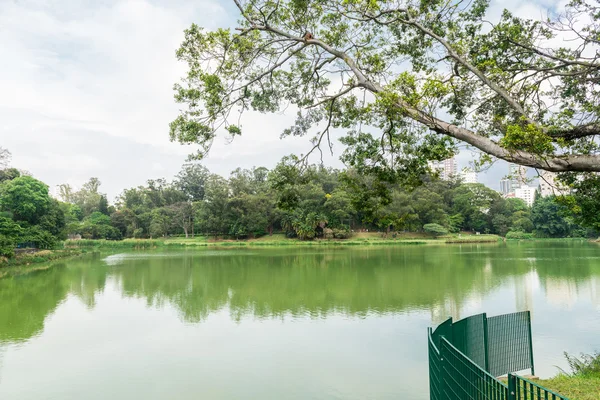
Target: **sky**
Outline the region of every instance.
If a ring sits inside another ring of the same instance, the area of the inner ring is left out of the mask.
[[[171,180],[194,148],[169,142],[168,125],[178,114],[178,105],[174,102],[172,86],[185,74],[185,67],[175,59],[175,52],[183,38],[183,31],[193,23],[211,29],[236,25],[237,13],[229,0],[0,0],[0,146],[12,152],[12,166],[27,171],[50,186],[54,194],[58,184],[68,183],[76,189],[91,177],[98,177],[102,183],[101,189],[112,200],[124,189],[144,184],[146,180],[164,177]],[[290,112],[279,114],[248,113],[242,120],[244,134],[230,143],[222,136],[216,140],[208,157],[202,162],[213,172],[226,176],[237,167],[265,166],[271,169],[283,155],[307,153],[311,146],[307,137],[279,139],[280,133],[293,122],[294,114]],[[508,0],[494,3],[490,12],[497,15],[505,6],[519,15],[542,15],[542,9],[550,4]],[[479,175],[479,181],[499,190],[499,181],[508,171],[506,163],[501,162]],[[336,144],[334,157],[325,156],[325,163],[335,167],[343,167],[337,158],[342,152],[341,144]],[[473,157],[472,152],[464,151],[458,157],[459,168],[465,167]]]

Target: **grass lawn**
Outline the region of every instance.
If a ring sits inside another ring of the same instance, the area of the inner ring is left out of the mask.
[[[497,242],[501,239],[496,235],[488,235],[456,234],[441,236],[436,238],[425,234],[415,233],[401,233],[386,235],[376,232],[355,232],[350,239],[317,239],[310,241],[304,241],[292,238],[288,238],[282,233],[276,233],[270,236],[268,235],[258,238],[239,240],[217,237],[198,235],[193,238],[175,237],[148,239],[125,239],[121,241],[95,240],[77,240],[65,242],[65,248],[84,248],[88,247],[99,248],[124,248],[143,249],[163,247],[233,247],[256,246],[288,246],[351,245],[390,245],[464,243],[484,243]]]
[[[592,376],[588,375],[584,376],[569,376],[561,374],[553,378],[544,380],[535,380],[533,381],[557,393],[566,397],[571,400],[596,400],[600,399],[600,376]]]

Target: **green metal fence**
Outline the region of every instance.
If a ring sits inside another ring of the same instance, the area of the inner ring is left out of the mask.
[[[487,346],[488,362],[485,369],[491,374],[495,376],[500,376],[513,372],[531,369],[531,374],[535,375],[533,356],[533,350],[531,336],[531,329],[530,312],[526,311],[487,318]]]
[[[486,314],[479,314],[453,323],[451,317],[434,330],[428,329],[430,392],[430,400],[569,400],[522,377],[513,374],[513,372],[529,369],[534,373],[530,315],[529,311],[487,318]],[[508,374],[508,385],[502,382],[495,377]]]
[[[538,400],[568,400],[568,399],[525,378],[512,374],[508,374],[508,387],[509,393],[513,393],[513,397],[509,397],[509,399]]]

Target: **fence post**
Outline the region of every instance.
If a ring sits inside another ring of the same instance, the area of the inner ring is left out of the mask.
[[[483,331],[484,353],[484,367],[485,371],[489,373],[490,372],[489,367],[489,361],[488,340],[488,330],[487,313],[483,313]]]
[[[448,329],[449,334],[446,338],[450,343],[454,343],[454,327],[453,329],[454,323],[452,317],[449,317],[450,324],[449,325],[449,331]],[[441,343],[440,341],[440,345],[441,347]]]
[[[507,400],[517,400],[517,381],[516,376],[510,373],[508,375],[508,396]]]
[[[440,378],[441,374],[441,354],[435,350],[432,346],[433,338],[433,330],[430,326],[428,329],[428,345],[429,367],[430,393],[430,400],[442,400],[438,396],[434,389],[435,385],[436,384],[432,382],[437,382],[437,386],[438,392],[441,388]],[[441,391],[440,394],[441,397]]]
[[[440,383],[439,387],[440,387],[441,400],[447,400],[449,397],[446,391],[446,379],[448,374],[446,364],[447,363],[445,355],[444,347],[442,341],[446,338],[442,337],[440,340],[439,350],[440,370]]]
[[[534,365],[532,337],[531,318],[530,312],[528,309],[527,314],[528,333],[529,337],[529,350],[531,366],[531,372],[532,376],[535,376],[535,372]]]

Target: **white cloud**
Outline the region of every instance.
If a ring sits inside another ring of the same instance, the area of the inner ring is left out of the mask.
[[[66,123],[76,123],[91,128],[105,130],[116,136],[133,138],[146,143],[164,144],[166,126],[177,110],[172,100],[171,86],[181,74],[181,68],[175,60],[174,52],[182,38],[183,30],[191,21],[186,9],[160,7],[145,1],[117,1],[109,5],[89,3],[89,11],[65,16],[61,10],[69,10],[73,4],[61,2],[61,8],[45,8],[29,3],[13,2],[3,7],[0,13],[0,24],[8,35],[2,35],[1,45],[7,52],[9,62],[3,65],[1,84],[13,95],[0,97],[0,105],[24,108]],[[228,17],[218,5],[205,2],[202,13],[208,26]]]
[[[209,29],[233,23],[237,17],[218,1],[168,1],[156,2],[145,0],[40,2],[36,1],[7,1],[0,3],[0,46],[3,50],[3,58],[0,64],[0,143],[13,152],[13,165],[29,171],[52,186],[66,181],[80,186],[89,176],[98,176],[104,183],[102,188],[114,197],[122,188],[143,183],[145,179],[160,176],[170,177],[175,173],[191,149],[168,142],[168,123],[176,116],[178,108],[173,99],[172,86],[184,74],[184,67],[175,60],[175,51],[183,38],[183,30],[195,22]],[[308,147],[305,139],[280,142],[278,138],[281,131],[291,120],[285,117],[251,114],[242,119],[247,128],[245,136],[229,144],[222,138],[217,139],[206,165],[216,172],[226,174],[237,166],[272,165],[283,155],[294,152],[301,146]],[[114,154],[121,154],[124,159],[115,159]]]

